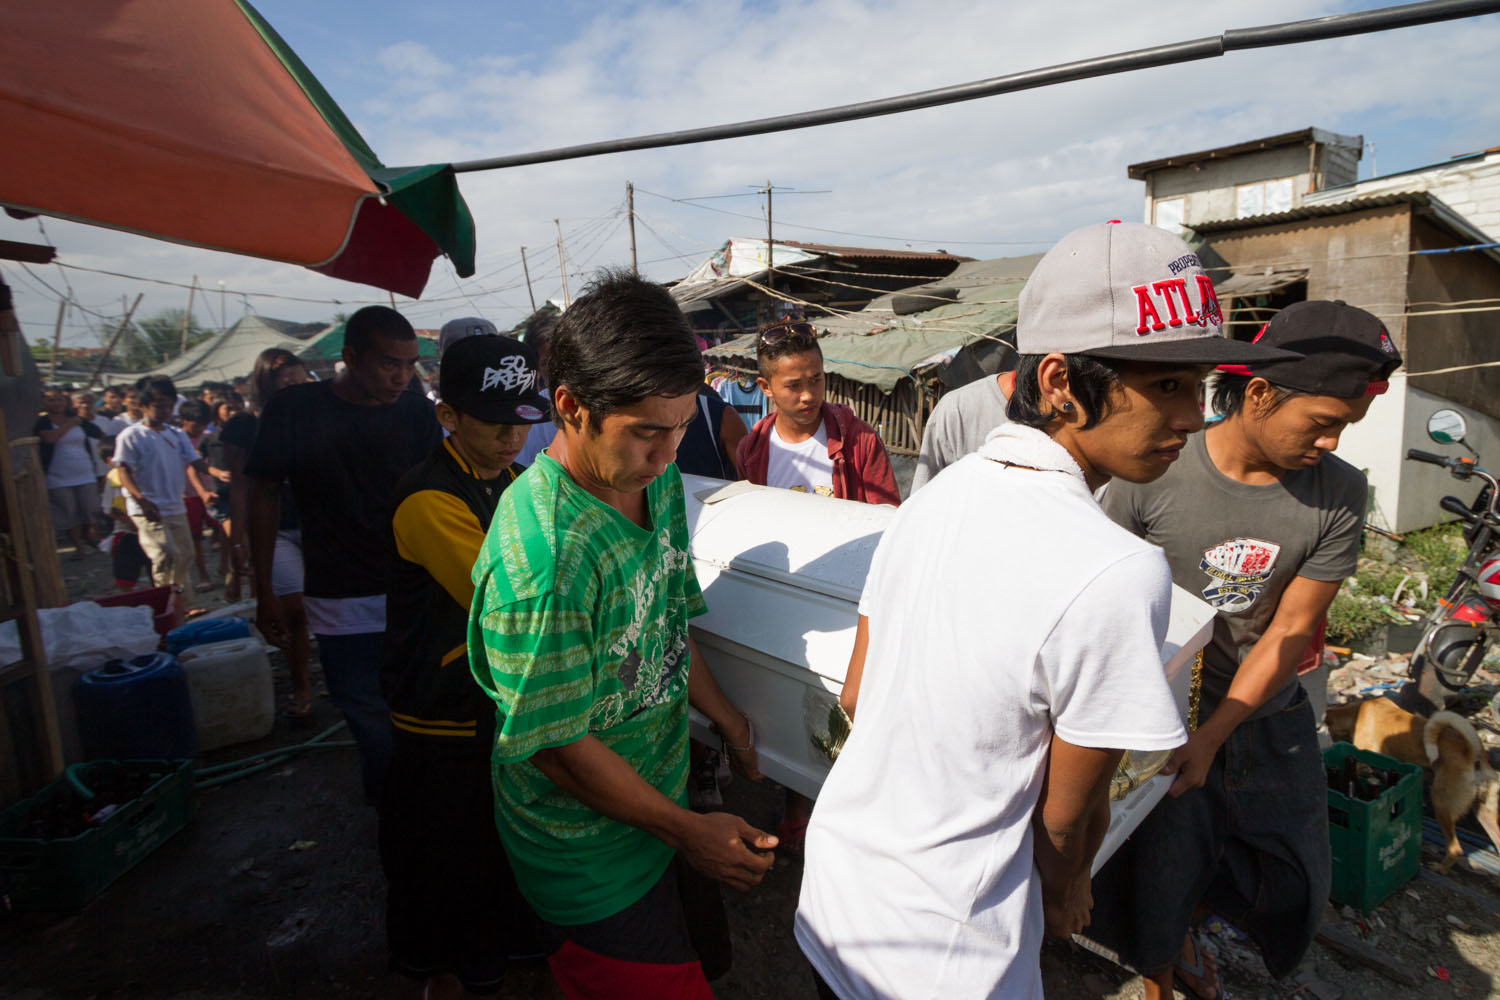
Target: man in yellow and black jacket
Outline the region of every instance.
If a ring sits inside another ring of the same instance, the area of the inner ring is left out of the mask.
[[[427,982],[425,996],[435,998],[496,991],[509,957],[541,957],[547,950],[544,930],[518,891],[495,828],[490,764],[495,708],[470,674],[466,648],[467,619],[474,588],[470,574],[502,491],[523,471],[515,462],[531,426],[550,418],[532,349],[510,338],[479,334],[449,346],[441,361],[437,416],[447,435],[426,461],[405,474],[392,498],[392,563],[380,679],[395,732],[395,749],[380,808],[380,852],[388,882],[387,933],[391,969]]]

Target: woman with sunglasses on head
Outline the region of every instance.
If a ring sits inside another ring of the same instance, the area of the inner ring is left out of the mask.
[[[303,362],[285,349],[269,348],[257,357],[251,380],[250,410],[231,417],[218,434],[230,479],[230,509],[232,572],[237,578],[250,576],[248,537],[251,480],[245,474],[246,464],[258,430],[259,416],[272,396],[283,388],[311,381]],[[271,581],[286,622],[290,640],[284,650],[292,677],[293,693],[286,713],[296,720],[310,715],[312,699],[309,673],[310,635],[302,597],[303,575],[299,521],[289,486],[283,486]]]

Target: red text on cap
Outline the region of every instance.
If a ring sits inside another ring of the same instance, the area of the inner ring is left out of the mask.
[[[1211,322],[1217,325],[1222,324],[1222,313],[1210,279],[1202,274],[1194,276],[1199,298],[1199,310],[1195,312],[1189,292],[1187,278],[1179,277],[1136,286],[1132,289],[1137,298],[1138,322],[1136,333],[1140,335],[1189,324],[1205,327]],[[1181,314],[1178,308],[1179,300],[1182,307]],[[1165,312],[1167,319],[1161,318]]]

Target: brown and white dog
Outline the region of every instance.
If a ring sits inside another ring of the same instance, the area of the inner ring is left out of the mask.
[[[1447,854],[1437,871],[1447,873],[1463,853],[1455,828],[1458,820],[1477,807],[1476,818],[1499,852],[1500,839],[1500,776],[1491,768],[1486,751],[1472,725],[1461,716],[1449,711],[1436,712],[1430,719],[1405,711],[1388,699],[1376,698],[1328,708],[1324,719],[1333,738],[1428,769],[1432,775],[1430,792],[1436,819],[1447,842]]]

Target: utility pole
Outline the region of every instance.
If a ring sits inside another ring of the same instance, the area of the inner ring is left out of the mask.
[[[225,284],[223,280],[218,281],[220,293],[221,332],[227,329],[227,325],[225,301]]]
[[[390,307],[394,312],[396,309],[396,305],[394,299],[394,295],[392,291],[388,290],[388,295]]]
[[[634,211],[633,183],[628,180],[626,189],[632,273],[638,276],[637,248],[636,241]]]
[[[117,329],[108,343],[90,379],[91,383],[97,380],[108,360],[117,342],[128,327],[132,316],[143,297],[143,293],[138,293],[135,302],[130,305]],[[122,306],[125,301],[122,297]]]
[[[49,380],[55,382],[57,376],[59,361],[61,336],[67,305],[67,299],[60,299],[55,328]]]
[[[196,275],[194,275],[190,287],[188,301],[181,328],[181,338],[179,356],[185,353],[188,348],[189,331],[196,287]]]
[[[523,266],[523,272],[525,276],[529,299],[531,304],[532,313],[536,313],[536,308],[526,255],[526,248],[522,245],[520,249]]]
[[[556,219],[554,221],[557,228],[557,247],[560,266],[565,308],[571,307],[571,297],[568,285],[568,279],[565,260],[563,239],[560,227],[560,220]]]
[[[768,290],[774,291],[774,251],[772,215],[772,196],[773,186],[769,178],[762,190],[766,195],[767,241],[767,277],[766,282]]]

